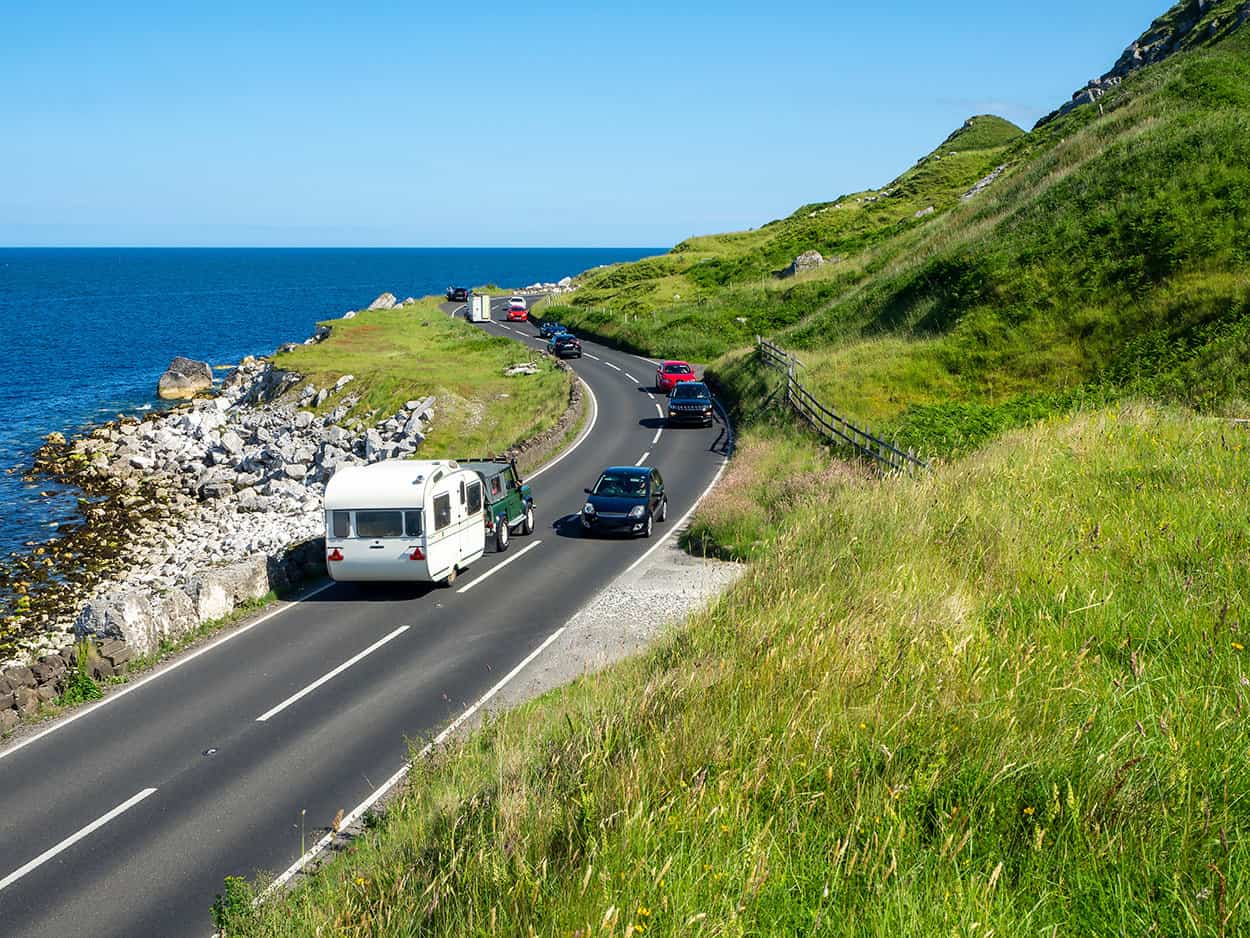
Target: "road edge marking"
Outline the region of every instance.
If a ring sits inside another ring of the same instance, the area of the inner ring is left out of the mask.
[[[173,659],[167,666],[133,683],[128,683],[99,701],[70,714],[42,731],[16,743],[12,747],[0,752],[0,760],[100,709],[123,698],[129,694],[174,671],[186,664],[260,625],[279,614],[336,585],[335,581],[330,580],[294,600],[283,601],[280,606],[186,654]]]
[[[0,880],[0,892],[37,868],[61,853],[156,792],[157,788],[153,787],[144,789],[49,849]]]
[[[567,630],[567,624],[557,629],[532,651],[506,675],[422,748],[416,758],[424,758],[474,715],[525,668]],[[335,839],[339,832],[332,831],[328,832],[262,891],[252,904],[257,905],[283,886]],[[385,782],[341,820],[340,831],[348,828],[407,775],[416,759],[406,763]]]

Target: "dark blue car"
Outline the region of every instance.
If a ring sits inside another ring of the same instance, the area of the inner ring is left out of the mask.
[[[656,468],[643,466],[618,466],[605,469],[594,486],[585,490],[588,496],[580,515],[582,529],[587,532],[625,533],[645,537],[650,537],[655,522],[663,522],[667,519],[668,504],[662,477]]]
[[[565,327],[559,323],[548,321],[544,321],[539,328],[539,335],[544,338],[549,338],[553,335],[567,331]]]

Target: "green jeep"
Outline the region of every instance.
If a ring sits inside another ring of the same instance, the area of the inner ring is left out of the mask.
[[[498,457],[492,458],[458,459],[459,464],[478,473],[484,481],[484,511],[487,536],[494,536],[496,550],[500,552],[506,550],[511,533],[516,531],[529,536],[535,529],[534,502],[530,486],[521,480],[514,459]]]

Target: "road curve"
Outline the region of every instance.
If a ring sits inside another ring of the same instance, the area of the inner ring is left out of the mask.
[[[171,669],[32,740],[0,751],[0,936],[198,936],[210,933],[208,909],[225,876],[281,872],[324,834],[338,810],[356,806],[405,763],[412,742],[430,738],[537,648],[590,597],[649,550],[652,541],[584,539],[568,520],[585,501],[582,491],[605,465],[647,462],[660,468],[670,493],[670,519],[679,518],[710,483],[723,462],[727,429],[719,423],[709,430],[662,428],[662,396],[649,393],[655,366],[644,359],[585,342],[586,357],[571,364],[596,397],[599,418],[583,443],[533,480],[540,525],[531,537],[516,536],[505,554],[486,553],[453,587],[333,585],[268,615]],[[537,348],[543,345],[530,324],[491,322],[482,328]]]

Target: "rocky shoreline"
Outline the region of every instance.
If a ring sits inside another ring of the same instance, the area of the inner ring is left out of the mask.
[[[123,417],[70,438],[52,433],[37,453],[31,478],[52,478],[81,490],[82,523],[63,526],[61,535],[10,561],[0,572],[0,601],[8,606],[0,649],[0,712],[26,717],[57,695],[72,668],[72,645],[86,641],[94,648],[91,667],[97,678],[109,676],[130,658],[150,656],[207,622],[227,617],[238,605],[325,575],[322,504],[325,484],[338,466],[414,455],[435,419],[435,398],[410,400],[395,414],[352,415],[358,401],[350,374],[321,389],[304,382],[302,375],[276,368],[270,359],[248,357],[229,373],[216,393],[143,418]],[[54,656],[63,667],[48,666],[43,680],[33,680],[32,666]],[[581,393],[575,381],[567,413],[576,413]],[[331,332],[323,325],[308,343],[323,341]],[[9,729],[13,718],[0,716],[0,729]],[[16,699],[19,685],[36,694]],[[565,420],[542,438],[567,427]]]

